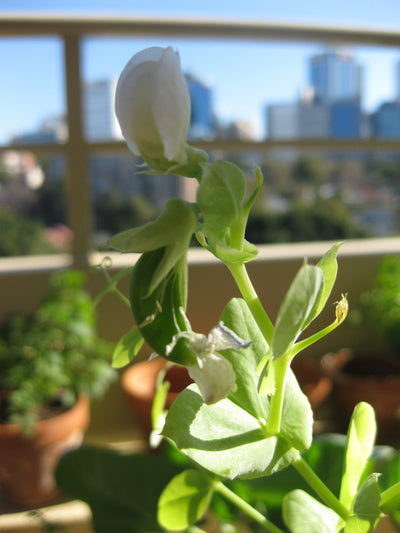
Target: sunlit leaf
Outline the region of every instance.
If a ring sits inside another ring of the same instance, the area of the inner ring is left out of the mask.
[[[284,521],[292,533],[336,533],[339,520],[339,516],[329,508],[319,502],[302,490],[296,489],[288,494],[284,499],[282,509]]]
[[[158,262],[149,273],[149,280],[147,284],[148,295],[154,291],[186,253],[192,236],[196,229],[198,223],[197,214],[193,205],[178,199],[171,199],[167,203],[163,212],[156,220],[140,227],[131,229],[118,234],[110,241],[110,246],[122,252],[138,252],[143,253],[163,249],[163,253],[159,258]]]
[[[280,308],[276,322],[272,345],[273,358],[278,358],[286,354],[293,345],[297,338],[309,322],[314,314],[315,308],[320,298],[324,283],[323,273],[320,268],[312,265],[304,264],[299,271],[291,285]]]
[[[373,474],[366,480],[359,490],[356,496],[351,514],[345,525],[345,533],[372,533],[383,515],[379,507],[380,499],[380,493],[377,481],[378,477],[378,474]]]
[[[347,447],[345,457],[345,462],[340,493],[340,500],[345,506],[350,507],[357,492],[360,481],[368,460],[373,450],[376,433],[376,423],[374,409],[368,404],[361,401],[355,408],[349,425]]]
[[[120,368],[126,366],[138,353],[143,344],[144,340],[138,328],[132,328],[123,336],[117,344],[113,352],[112,365],[115,368]]]
[[[315,311],[314,318],[321,312],[325,305],[330,295],[336,279],[338,267],[337,260],[337,254],[340,247],[342,243],[335,243],[328,251],[320,260],[317,265],[322,270],[324,278],[324,286],[319,299],[317,307]]]
[[[204,468],[223,477],[232,479],[238,477],[256,477],[270,474],[285,467],[297,458],[300,451],[310,446],[312,437],[312,413],[307,398],[303,395],[293,374],[289,371],[286,385],[280,436],[268,437],[258,419],[228,398],[212,405],[205,404],[196,386],[192,385],[183,391],[174,402],[169,410],[163,432],[165,436],[173,440],[181,451]],[[266,413],[269,409],[269,399],[264,397]]]
[[[226,161],[218,161],[204,166],[202,178],[197,193],[197,202],[200,210],[204,218],[204,223],[205,233],[209,230],[214,234],[220,237],[224,235],[227,230],[239,217],[242,202],[244,198],[246,189],[246,181],[242,172],[236,165]]]
[[[172,479],[165,488],[161,495],[158,505],[158,520],[161,526],[169,530],[182,530],[194,524],[203,516],[209,505],[213,491],[213,481],[206,473],[201,471],[190,469],[179,474]]]

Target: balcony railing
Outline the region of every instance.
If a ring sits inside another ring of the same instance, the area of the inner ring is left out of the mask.
[[[0,37],[55,36],[62,40],[64,49],[63,59],[68,138],[64,144],[13,144],[11,149],[45,153],[56,152],[63,154],[66,159],[67,218],[74,235],[72,247],[72,260],[75,265],[84,265],[91,248],[92,222],[88,214],[91,210],[91,196],[87,162],[90,153],[111,150],[126,150],[124,142],[89,143],[83,136],[81,67],[82,55],[82,41],[90,36],[127,37],[183,37],[187,39],[204,39],[260,41],[300,42],[331,44],[355,44],[400,47],[400,32],[350,27],[338,27],[227,20],[149,18],[137,17],[40,15],[34,14],[0,14]],[[376,140],[298,139],[285,141],[271,140],[256,142],[232,140],[220,140],[193,144],[206,150],[221,149],[233,152],[241,150],[266,151],[278,148],[316,149],[331,150],[400,151],[400,140]],[[6,151],[11,146],[1,146],[0,151]]]

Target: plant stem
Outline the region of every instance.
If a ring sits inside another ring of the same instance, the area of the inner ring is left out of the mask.
[[[400,481],[382,492],[380,502],[380,507],[384,507],[392,500],[400,497]]]
[[[256,522],[267,530],[271,533],[283,533],[283,531],[271,522],[258,511],[253,507],[229,489],[222,483],[218,482],[215,486],[215,490],[240,509]]]
[[[328,506],[339,515],[345,522],[349,516],[349,511],[330,490],[315,473],[305,461],[302,457],[300,457],[292,464],[307,482]]]
[[[244,264],[237,264],[231,263],[227,265],[240,291],[250,310],[262,333],[269,346],[271,345],[274,328],[272,323],[268,316],[259,299],[248,275],[246,268]]]
[[[280,430],[281,418],[283,405],[285,386],[287,371],[290,364],[291,358],[281,357],[271,362],[274,364],[275,392],[271,397],[270,410],[266,430],[269,435],[277,435]]]

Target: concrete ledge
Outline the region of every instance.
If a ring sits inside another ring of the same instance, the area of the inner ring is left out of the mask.
[[[66,533],[94,533],[91,524],[91,514],[90,509],[85,503],[78,501],[72,501],[43,508],[37,511],[26,511],[11,513],[0,515],[0,531],[3,533],[42,533],[47,530],[44,525],[56,526]]]

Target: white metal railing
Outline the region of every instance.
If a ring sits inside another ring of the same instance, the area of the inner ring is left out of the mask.
[[[91,218],[90,185],[87,162],[90,153],[111,150],[126,150],[123,142],[90,143],[85,140],[83,132],[81,101],[81,42],[87,36],[107,36],[120,37],[132,36],[183,37],[193,39],[217,39],[294,42],[298,41],[340,44],[355,44],[400,47],[400,32],[350,27],[339,27],[228,20],[148,18],[138,17],[85,16],[30,14],[0,14],[0,37],[45,36],[55,36],[62,39],[64,48],[64,73],[67,114],[68,138],[64,144],[13,144],[12,150],[27,150],[35,152],[58,152],[65,156],[67,164],[66,178],[67,182],[67,214],[69,223],[74,235],[72,254],[74,265],[86,264],[91,245],[92,225]],[[220,140],[192,144],[207,150],[220,149],[234,151],[247,149],[266,151],[276,148],[286,148],[335,150],[400,151],[400,141],[366,139],[356,140],[316,139],[283,140],[269,140],[256,142],[232,140]],[[10,146],[1,146],[0,151],[6,151]]]

